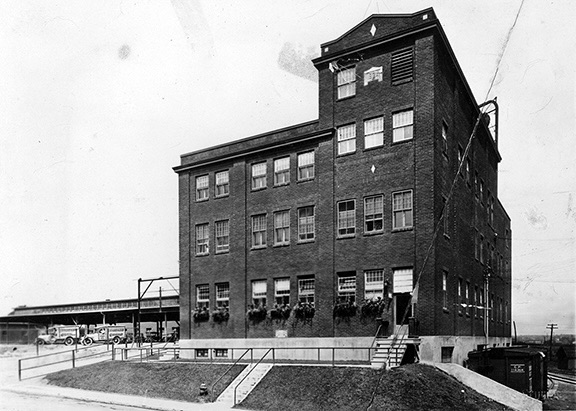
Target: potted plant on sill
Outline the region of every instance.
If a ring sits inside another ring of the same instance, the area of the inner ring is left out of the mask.
[[[259,305],[255,306],[251,304],[248,308],[247,315],[248,319],[253,322],[259,322],[265,320],[267,316],[267,309],[265,305]]]
[[[333,309],[333,318],[349,318],[355,316],[357,311],[358,307],[355,302],[352,302],[348,300],[346,302],[336,303]]]
[[[304,302],[299,302],[293,307],[294,317],[298,320],[309,320],[313,318],[315,314],[315,308],[313,303]]]
[[[212,313],[212,317],[214,322],[216,323],[220,323],[227,322],[229,318],[229,311],[228,307],[217,307]]]
[[[275,304],[273,309],[270,310],[270,317],[272,320],[283,321],[287,320],[290,316],[292,310],[290,306],[287,304]]]
[[[197,323],[201,322],[205,322],[209,320],[210,316],[210,315],[209,311],[207,307],[196,307],[193,311],[192,313],[193,321]]]

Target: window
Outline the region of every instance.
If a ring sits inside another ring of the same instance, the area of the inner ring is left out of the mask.
[[[338,224],[338,236],[353,236],[355,233],[356,222],[355,219],[355,200],[346,200],[338,203],[338,216],[337,220]]]
[[[200,201],[207,200],[209,197],[209,175],[205,175],[203,176],[196,177],[196,201]]]
[[[255,190],[259,189],[266,188],[266,179],[267,165],[265,161],[261,163],[253,164],[252,167],[252,189]]]
[[[393,114],[393,143],[411,139],[413,138],[413,111],[411,108],[410,110],[399,112]]]
[[[459,278],[458,281],[458,312],[461,316],[462,312],[462,306],[463,300],[462,298],[463,282],[462,278]]]
[[[366,149],[383,145],[383,117],[379,117],[364,121],[364,131],[365,137],[364,148]]]
[[[365,233],[369,233],[380,232],[383,230],[383,195],[378,195],[365,198],[364,205]]]
[[[298,209],[298,240],[300,241],[313,240],[315,235],[315,225],[314,206],[309,206]]]
[[[448,310],[448,302],[447,289],[448,273],[447,271],[443,271],[442,280],[442,293],[443,305],[443,309]]]
[[[208,309],[209,307],[209,287],[206,283],[206,285],[197,285],[196,288],[196,307],[200,309],[204,308]]]
[[[257,307],[262,306],[262,307],[266,306],[267,284],[266,280],[257,280],[252,282],[252,297],[254,306]]]
[[[356,277],[354,273],[349,273],[353,275],[350,275],[347,273],[345,274],[340,274],[338,277],[338,301],[341,303],[355,303],[356,287]]]
[[[369,270],[364,272],[365,278],[365,299],[369,300],[384,299],[383,270]]]
[[[494,296],[493,292],[490,296],[489,304],[490,314],[490,320],[493,321],[494,321]]]
[[[215,196],[218,197],[227,196],[229,193],[229,173],[226,169],[226,171],[218,172],[215,175],[216,184],[215,191],[216,191]]]
[[[252,248],[262,247],[266,247],[267,219],[265,214],[260,215],[252,216]]]
[[[356,70],[355,66],[350,68],[342,69],[337,74],[338,95],[338,99],[342,99],[350,96],[354,96],[356,91]]]
[[[281,305],[290,305],[290,278],[283,278],[274,280],[275,290],[275,296],[276,304]]]
[[[442,132],[441,130],[442,136],[442,149],[443,153],[447,156],[448,155],[447,150],[448,152],[448,127],[444,122],[442,125]]]
[[[230,289],[229,283],[219,283],[221,284],[216,284],[216,303],[217,307],[229,307]]]
[[[289,184],[290,180],[290,157],[285,157],[278,159],[274,160],[274,185],[284,185]]]
[[[470,307],[469,309],[470,301],[470,294],[469,296],[470,290],[470,283],[468,282],[466,282],[465,287],[465,304],[467,305],[466,308],[466,315],[469,316],[470,316]]]
[[[216,253],[227,252],[229,251],[229,220],[225,220],[221,221],[217,221],[215,224],[216,236]]]
[[[315,278],[306,278],[304,279],[298,279],[298,296],[299,302],[303,303],[307,303],[314,304],[315,284]]]
[[[443,197],[443,209],[442,213],[443,223],[443,228],[444,236],[448,238],[450,238],[449,210],[449,204],[446,197]]]
[[[397,51],[391,54],[391,81],[393,85],[402,83],[412,81],[413,77],[413,48],[412,47]]]
[[[209,253],[209,226],[206,222],[206,224],[202,224],[196,225],[196,255],[205,255]]]
[[[393,269],[393,293],[413,293],[413,268],[404,268],[402,269]]]
[[[342,127],[338,127],[337,131],[338,147],[338,155],[346,154],[355,152],[356,148],[356,124],[350,124]]]
[[[411,228],[413,224],[412,199],[412,191],[408,190],[403,192],[393,193],[393,229]]]
[[[208,349],[195,349],[196,357],[208,357],[209,353],[208,354]]]
[[[290,240],[290,220],[289,211],[282,211],[274,213],[274,245],[282,245],[289,244]]]
[[[214,349],[214,353],[215,357],[224,358],[228,357],[228,349]]]
[[[314,177],[315,156],[314,151],[309,151],[311,152],[302,153],[298,155],[298,180],[300,181],[304,180],[313,179]]]

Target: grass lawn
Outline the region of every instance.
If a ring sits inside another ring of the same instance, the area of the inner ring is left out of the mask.
[[[202,364],[185,362],[181,363],[135,363],[115,361],[109,361],[92,365],[56,372],[45,377],[50,384],[65,387],[142,396],[164,398],[192,402],[208,402],[209,398],[199,395],[199,387],[203,383],[210,389],[212,384],[228,369],[229,365],[221,364]],[[243,369],[246,365],[236,365],[215,387],[215,398],[219,395]]]
[[[510,410],[505,406],[495,402],[463,385],[450,376],[432,367],[419,364],[412,364],[388,371],[376,370],[367,368],[287,366],[274,367],[239,407],[257,410],[365,410],[369,405],[373,390],[377,387],[372,410],[446,410],[465,411]]]

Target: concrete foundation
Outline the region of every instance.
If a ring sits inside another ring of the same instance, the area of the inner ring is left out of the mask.
[[[419,349],[420,358],[424,361],[435,362],[435,363],[448,362],[464,365],[468,357],[468,352],[478,349],[478,346],[486,344],[486,339],[482,336],[420,336],[421,342]],[[511,345],[511,337],[490,337],[488,346],[493,347],[502,347]],[[442,357],[443,346],[448,352],[451,347],[453,351],[449,357]]]

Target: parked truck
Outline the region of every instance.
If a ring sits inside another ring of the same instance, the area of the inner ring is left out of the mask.
[[[38,345],[64,343],[63,344],[68,346],[78,342],[84,337],[85,329],[78,325],[55,325],[47,328],[47,333],[38,335],[36,342]]]
[[[87,345],[91,345],[96,342],[105,343],[111,343],[118,344],[126,341],[127,337],[127,329],[123,326],[104,325],[97,327],[93,332],[87,333],[82,340],[82,344]]]

